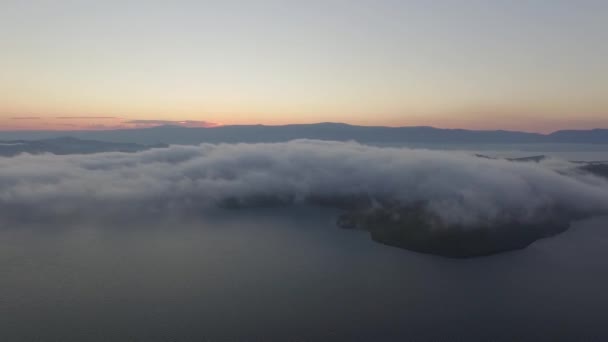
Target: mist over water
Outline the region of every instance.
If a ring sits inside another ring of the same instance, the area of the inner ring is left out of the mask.
[[[535,199],[548,199],[585,208],[605,206],[606,180],[579,173],[558,174],[572,167],[562,155],[538,164],[488,160],[473,157],[471,153],[374,148],[357,144],[301,142],[281,144],[243,145],[205,145],[201,147],[174,147],[132,154],[108,153],[85,156],[23,156],[0,159],[3,214],[0,220],[0,341],[422,341],[451,340],[482,341],[571,341],[608,339],[604,315],[608,299],[608,216],[597,216],[575,222],[570,230],[550,238],[539,240],[522,250],[474,259],[454,260],[376,244],[365,231],[337,229],[336,218],[342,211],[328,207],[313,206],[302,200],[291,206],[251,207],[229,210],[210,205],[224,193],[241,196],[266,190],[304,194],[326,191],[347,193],[354,185],[364,185],[367,192],[376,196],[386,189],[409,196],[426,196],[411,190],[422,181],[444,199],[464,189],[498,199],[511,193],[513,202],[491,202],[497,204],[535,203]],[[494,156],[528,156],[528,149],[483,149],[485,154]],[[484,201],[473,201],[467,210],[485,210]],[[597,150],[586,156],[601,161],[603,151]],[[482,171],[497,177],[482,177],[486,183],[478,183]],[[579,151],[556,151],[579,156]]]
[[[186,0],[182,1],[110,0],[0,0],[0,342],[567,342],[608,341],[608,0],[458,0]]]
[[[457,151],[461,152],[465,151],[473,154],[477,153],[500,158],[515,158],[526,157],[534,155],[544,155],[562,160],[577,161],[608,161],[608,144],[559,143],[512,144],[474,144],[458,143],[446,144],[438,143],[434,144],[424,143],[410,143],[408,144],[377,144],[377,146],[384,147],[404,147],[416,149],[426,149],[444,151]]]
[[[577,170],[577,165],[558,159],[551,159],[538,163],[519,163],[477,157],[468,152],[367,146],[352,142],[348,143],[313,140],[297,140],[283,143],[245,144],[203,144],[199,146],[173,146],[132,153],[111,152],[88,155],[21,155],[9,158],[0,158],[0,205],[7,209],[0,222],[46,221],[71,219],[75,217],[100,220],[120,216],[130,221],[153,215],[182,215],[219,206],[248,207],[315,204],[343,208],[354,198],[362,198],[375,205],[409,205],[421,202],[445,225],[475,225],[515,221],[520,222],[544,221],[547,212],[568,211],[572,216],[581,217],[608,213],[608,180]]]
[[[335,211],[308,207],[301,208],[243,210],[238,214],[224,212],[203,220],[181,221],[169,220],[148,225],[123,227],[74,223],[56,227],[21,226],[0,230],[0,267],[3,271],[0,286],[0,339],[7,341],[303,341],[334,340],[340,341],[435,340],[453,336],[466,340],[576,340],[608,337],[603,315],[608,298],[608,268],[605,261],[608,256],[608,217],[578,222],[573,229],[553,238],[538,241],[525,250],[483,258],[456,260],[415,253],[374,243],[361,231],[343,231],[334,227]]]

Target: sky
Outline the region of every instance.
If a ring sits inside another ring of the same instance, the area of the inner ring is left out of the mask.
[[[98,129],[151,126],[166,123],[203,127],[230,124],[269,124],[306,123],[330,121],[364,125],[410,126],[419,125],[450,128],[497,129],[549,132],[560,129],[608,127],[608,1],[542,0],[501,1],[310,0],[306,1],[133,1],[1,0],[0,11],[0,129]]]

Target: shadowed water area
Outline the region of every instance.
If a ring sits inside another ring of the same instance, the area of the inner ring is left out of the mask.
[[[317,208],[277,208],[218,212],[199,218],[160,221],[122,222],[104,226],[83,222],[75,222],[61,226],[27,225],[4,227],[0,230],[0,341],[313,341],[494,340],[606,340],[608,335],[604,314],[608,299],[608,244],[607,217],[576,222],[570,230],[553,237],[537,241],[526,249],[482,258],[456,260],[402,250],[373,242],[365,231],[345,231],[335,227],[336,211]]]

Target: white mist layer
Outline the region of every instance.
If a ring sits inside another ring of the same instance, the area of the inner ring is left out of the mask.
[[[551,208],[565,208],[582,216],[608,212],[608,181],[576,171],[574,164],[552,159],[539,163],[520,163],[480,158],[461,152],[372,147],[353,143],[296,140],[284,143],[258,144],[205,144],[198,146],[174,146],[135,153],[104,153],[89,155],[24,155],[0,159],[0,207],[3,211],[2,219],[13,220],[50,217],[127,215],[136,217],[157,213],[181,211],[202,211],[206,208],[215,207],[227,199],[234,199],[243,204],[255,205],[256,198],[271,198],[290,204],[307,203],[310,198],[348,198],[354,196],[364,196],[383,204],[388,199],[405,205],[422,201],[446,223],[468,224],[512,217],[522,220],[534,219]]]

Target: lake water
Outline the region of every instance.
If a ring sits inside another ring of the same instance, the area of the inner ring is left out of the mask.
[[[580,222],[563,234],[536,242],[527,249],[483,258],[456,260],[411,252],[374,243],[365,232],[338,229],[334,226],[336,211],[313,208],[227,211],[195,219],[107,225],[103,226],[78,222],[61,227],[43,226],[1,227],[0,236],[0,341],[417,341],[508,341],[512,340],[547,341],[608,341],[606,310],[608,306],[608,218],[598,218]]]
[[[493,157],[504,158],[514,158],[538,155],[544,155],[565,160],[576,161],[608,161],[608,144],[568,144],[564,143],[512,144],[433,144],[427,143],[423,144],[407,143],[409,144],[374,144],[380,147],[404,147],[418,149],[464,151],[474,154],[478,153]]]

